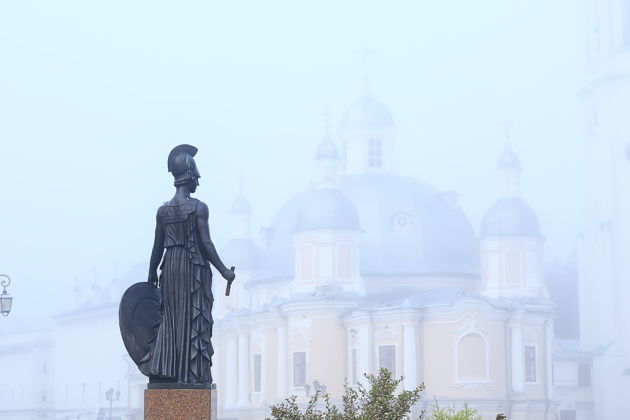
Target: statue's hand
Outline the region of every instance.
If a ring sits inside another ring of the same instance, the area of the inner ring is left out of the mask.
[[[156,285],[157,287],[158,281],[158,276],[156,272],[150,272],[148,278],[148,282]]]
[[[229,269],[226,269],[220,273],[227,281],[233,281],[235,277],[235,272]]]

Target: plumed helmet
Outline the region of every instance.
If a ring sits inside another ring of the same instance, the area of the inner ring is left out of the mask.
[[[174,177],[174,182],[175,186],[184,185],[190,181],[200,178],[199,172],[194,160],[194,157],[198,150],[196,147],[185,144],[177,146],[169,153],[168,160],[168,171],[171,172]]]

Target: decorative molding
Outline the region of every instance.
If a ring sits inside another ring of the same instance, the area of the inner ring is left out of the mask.
[[[490,334],[480,329],[477,318],[478,314],[473,314],[468,324],[464,327],[457,330],[452,333],[453,339],[453,352],[454,378],[453,382],[454,386],[476,386],[480,384],[487,384],[489,387],[491,383],[490,370]],[[461,340],[470,335],[477,335],[483,340],[485,352],[485,377],[475,380],[461,380],[459,374],[459,348]]]
[[[468,382],[464,381],[454,381],[454,387],[465,391],[472,392],[481,392],[491,387],[491,382],[477,381]]]

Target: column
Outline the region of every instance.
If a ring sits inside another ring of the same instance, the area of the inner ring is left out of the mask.
[[[359,345],[358,352],[358,364],[357,381],[367,386],[367,380],[363,375],[367,373],[372,373],[370,358],[370,354],[372,350],[372,343],[370,337],[370,329],[367,325],[358,328]]]
[[[227,366],[226,365],[227,374],[225,379],[226,381],[226,407],[230,408],[236,406],[238,395],[238,390],[237,386],[238,380],[238,353],[237,336],[233,335],[229,335],[227,342],[227,351],[223,358]]]
[[[267,385],[268,371],[268,366],[267,359],[268,355],[267,342],[267,329],[263,329],[263,334],[261,340],[261,384],[260,401],[260,405],[264,407],[268,407],[267,401],[268,389]]]
[[[417,359],[418,361],[417,346],[417,341],[416,324],[405,324],[403,327],[403,366],[404,388],[408,390],[414,389],[418,384],[418,379],[417,374],[418,370]]]
[[[286,325],[277,326],[277,337],[278,341],[277,346],[277,382],[278,391],[277,399],[282,400],[288,396],[287,379],[287,367],[290,361],[287,356],[288,347],[287,336],[287,329]]]
[[[249,349],[248,336],[246,332],[239,334],[238,345],[238,407],[244,407],[249,405],[249,364]]]
[[[512,390],[514,392],[524,392],[524,365],[523,342],[522,321],[523,311],[517,311],[510,320],[510,343]]]

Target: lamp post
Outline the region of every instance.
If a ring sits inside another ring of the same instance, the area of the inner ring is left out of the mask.
[[[114,390],[115,389],[111,388],[106,391],[106,398],[109,402],[109,419],[111,420],[112,418],[112,405],[114,401],[118,401],[120,397],[120,391],[116,391],[116,392],[114,397]]]
[[[3,287],[3,291],[0,295],[0,313],[4,316],[8,316],[11,310],[13,297],[6,292],[6,287],[10,285],[11,281],[10,277],[5,274],[0,274],[0,277],[5,277],[0,281],[0,285]]]

